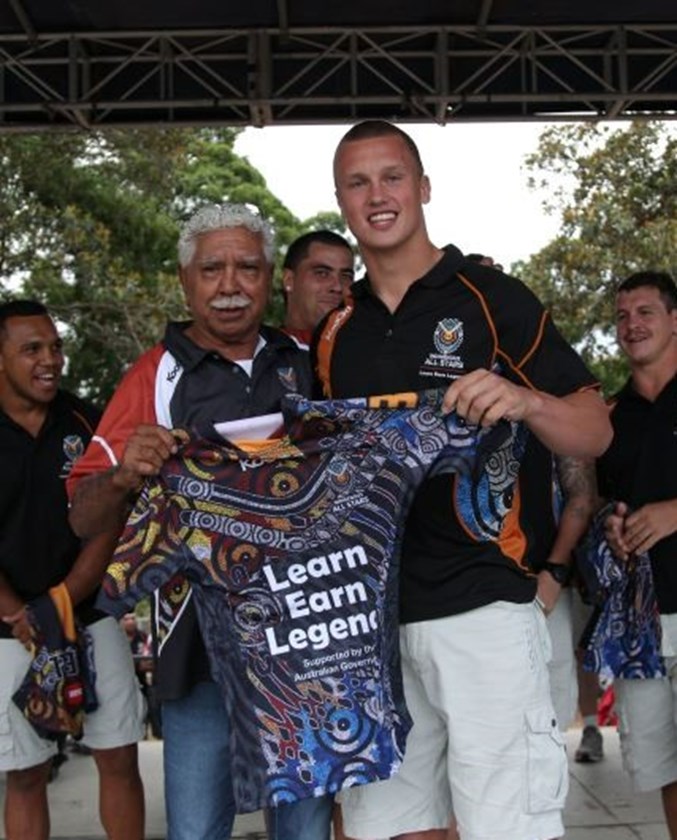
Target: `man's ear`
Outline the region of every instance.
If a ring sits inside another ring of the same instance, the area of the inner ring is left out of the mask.
[[[282,286],[284,290],[288,293],[293,291],[294,287],[294,273],[291,269],[287,268],[283,270],[282,277]]]
[[[421,200],[422,204],[426,204],[430,202],[431,194],[431,185],[430,180],[428,176],[424,174],[421,177],[421,183],[420,187],[421,193]]]

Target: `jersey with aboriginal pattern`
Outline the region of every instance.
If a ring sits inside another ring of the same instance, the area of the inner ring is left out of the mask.
[[[397,631],[398,556],[405,515],[416,487],[430,471],[455,471],[467,483],[468,523],[481,539],[486,529],[498,530],[509,506],[524,435],[522,427],[503,421],[491,429],[478,429],[440,411],[441,391],[402,396],[313,403],[297,396],[284,401],[287,436],[254,447],[222,440],[213,427],[188,435],[180,451],[146,487],[129,519],[105,582],[101,606],[119,615],[180,570],[190,578],[214,677],[222,689],[232,721],[233,778],[240,812],[294,801],[389,777],[399,768],[410,723],[402,692]]]

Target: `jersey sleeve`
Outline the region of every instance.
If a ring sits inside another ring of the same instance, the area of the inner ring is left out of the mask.
[[[134,608],[138,602],[172,580],[176,574],[183,572],[188,559],[191,555],[188,547],[181,540],[182,530],[180,524],[181,506],[166,491],[160,478],[148,480],[134,507],[120,536],[116,550],[104,576],[96,604],[98,608],[118,618]]]
[[[155,377],[158,361],[164,349],[158,346],[142,356],[124,377],[107,406],[92,438],[83,455],[76,462],[67,482],[67,491],[71,499],[78,482],[84,477],[107,470],[118,463],[128,439],[140,424],[157,424],[155,404]]]
[[[598,387],[598,382],[589,371],[578,354],[563,337],[553,322],[551,316],[534,294],[519,280],[506,276],[499,281],[493,280],[490,287],[486,289],[489,306],[496,332],[498,361],[503,365],[505,374],[513,381],[561,397],[579,390]]]

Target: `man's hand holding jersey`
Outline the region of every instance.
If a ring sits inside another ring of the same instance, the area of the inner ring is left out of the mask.
[[[127,442],[120,462],[113,472],[112,482],[115,487],[130,493],[136,493],[141,487],[145,478],[157,475],[168,458],[177,452],[178,448],[177,442],[171,432],[165,428],[157,425],[140,425],[130,437]]]
[[[627,560],[631,554],[647,552],[662,539],[677,531],[677,500],[673,499],[657,502],[649,503],[630,513],[627,504],[621,502],[617,503],[613,513],[605,520],[605,536],[613,553],[621,560]]]

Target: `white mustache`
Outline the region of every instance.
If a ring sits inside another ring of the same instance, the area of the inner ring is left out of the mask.
[[[252,303],[252,300],[247,296],[238,292],[237,294],[229,296],[223,296],[213,300],[210,304],[211,307],[221,310],[240,308],[246,307]]]

